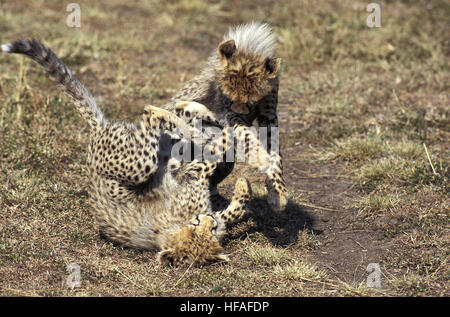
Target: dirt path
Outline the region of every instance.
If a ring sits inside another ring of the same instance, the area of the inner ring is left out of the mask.
[[[381,265],[387,249],[384,241],[380,241],[382,233],[373,227],[366,221],[357,216],[357,211],[351,208],[352,202],[358,195],[350,179],[346,174],[344,167],[332,163],[316,161],[311,161],[312,153],[308,154],[311,150],[304,147],[292,146],[284,149],[283,154],[285,158],[284,163],[285,176],[287,184],[295,193],[301,197],[299,205],[303,212],[305,217],[309,219],[309,227],[318,239],[319,247],[310,253],[310,261],[320,268],[325,269],[330,276],[352,285],[357,285],[366,281],[367,275],[366,269],[369,263],[377,263]],[[289,157],[298,157],[298,152],[302,152],[301,159],[289,159]]]

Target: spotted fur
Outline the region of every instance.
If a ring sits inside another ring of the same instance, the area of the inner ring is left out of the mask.
[[[111,122],[106,120],[91,95],[83,85],[73,77],[72,72],[55,55],[51,50],[35,40],[21,40],[1,46],[5,52],[27,55],[42,65],[47,73],[58,82],[73,99],[77,109],[91,127],[87,166],[90,191],[89,198],[92,212],[97,228],[104,237],[125,246],[143,249],[159,250],[158,258],[161,263],[177,265],[187,263],[203,264],[214,261],[228,261],[220,242],[225,233],[225,225],[238,220],[244,213],[244,208],[250,197],[250,187],[247,181],[241,178],[237,181],[231,203],[220,210],[213,213],[210,202],[210,178],[217,167],[216,162],[183,161],[171,155],[174,144],[184,141],[182,135],[190,136],[197,131],[187,124],[192,116],[203,118],[213,122],[217,120],[214,114],[200,104],[181,102],[176,105],[178,116],[165,110],[148,105],[137,123]],[[229,136],[225,130],[222,140],[210,143],[211,150],[222,154],[230,144]]]
[[[277,109],[278,99],[278,89],[281,60],[274,55],[275,41],[271,28],[266,24],[253,22],[232,28],[209,58],[200,75],[187,82],[183,88],[176,94],[165,108],[173,112],[175,105],[179,100],[188,100],[195,101],[204,105],[214,113],[222,127],[233,127],[238,130],[233,134],[239,138],[238,142],[243,142],[260,154],[261,160],[246,162],[251,166],[267,174],[266,185],[268,192],[268,202],[275,211],[282,211],[287,203],[287,189],[283,178],[282,161],[279,149],[261,144],[257,136],[249,127],[267,127],[269,134],[267,138],[271,139],[270,127],[278,127]],[[211,190],[214,194],[214,199],[220,206],[225,201],[217,192],[216,185],[233,171],[233,163],[220,163],[211,180],[212,186]]]

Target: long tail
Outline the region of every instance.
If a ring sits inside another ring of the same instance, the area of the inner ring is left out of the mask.
[[[106,122],[103,114],[97,105],[93,97],[90,93],[72,74],[69,68],[48,48],[34,39],[21,39],[1,46],[4,52],[21,54],[25,55],[39,63],[51,77],[65,88],[65,92],[72,98],[75,103],[76,107],[81,115],[89,124],[93,129],[103,126]]]

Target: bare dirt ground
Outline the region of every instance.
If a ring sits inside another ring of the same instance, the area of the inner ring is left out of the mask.
[[[255,19],[271,23],[278,40],[278,53],[283,62],[279,101],[280,139],[286,181],[290,192],[290,200],[285,212],[276,214],[267,206],[264,176],[241,165],[219,187],[228,196],[238,175],[250,179],[255,194],[250,206],[255,213],[229,229],[225,247],[231,258],[230,263],[198,267],[167,268],[158,265],[154,253],[118,247],[100,238],[93,225],[88,205],[84,169],[87,145],[87,130],[70,103],[32,62],[16,56],[0,56],[0,295],[5,296],[449,296],[449,175],[448,160],[450,156],[449,103],[450,8],[447,1],[381,1],[382,23],[380,28],[368,28],[366,1],[147,1],[114,1],[81,2],[81,28],[68,28],[65,23],[68,13],[59,1],[8,2],[0,4],[0,39],[2,43],[21,37],[36,37],[48,45],[71,67],[90,90],[108,117],[131,121],[135,120],[146,104],[163,105],[187,79],[195,76],[230,26]],[[70,290],[66,283],[70,262],[80,265],[81,286]],[[367,267],[373,262],[380,267],[381,288],[369,287]]]

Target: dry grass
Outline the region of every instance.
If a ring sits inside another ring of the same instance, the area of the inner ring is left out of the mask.
[[[84,167],[86,160],[87,130],[70,103],[54,86],[34,63],[16,56],[1,56],[0,68],[0,295],[7,296],[378,296],[449,296],[448,265],[449,236],[448,209],[450,140],[449,119],[449,60],[450,45],[448,23],[450,7],[447,1],[382,1],[382,28],[371,29],[366,26],[366,1],[278,1],[238,2],[190,0],[170,1],[80,1],[82,13],[81,28],[69,28],[64,24],[68,13],[62,2],[39,0],[25,4],[13,1],[0,3],[0,39],[3,43],[19,37],[35,37],[45,42],[71,67],[91,91],[108,117],[133,121],[147,104],[163,105],[183,82],[196,75],[229,26],[254,19],[266,21],[273,25],[278,39],[278,53],[283,60],[279,110],[282,150],[291,199],[285,214],[275,215],[265,205],[266,192],[262,185],[263,176],[240,166],[221,188],[229,194],[237,174],[249,177],[254,185],[255,198],[250,205],[260,212],[231,228],[225,246],[232,262],[197,268],[163,268],[157,264],[154,253],[121,248],[102,240],[94,229],[86,200]],[[367,263],[378,262],[382,265],[382,290],[369,289],[365,284]],[[82,287],[71,290],[66,287],[68,263],[77,263],[81,266]]]

